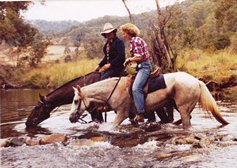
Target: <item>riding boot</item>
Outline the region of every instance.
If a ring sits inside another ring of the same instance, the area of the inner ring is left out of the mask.
[[[134,120],[135,122],[139,123],[140,122],[144,122],[144,115],[142,114],[136,114],[136,116]]]

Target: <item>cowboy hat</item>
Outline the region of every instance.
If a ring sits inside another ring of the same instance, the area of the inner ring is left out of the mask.
[[[114,31],[116,32],[117,31],[116,27],[115,29],[111,23],[105,23],[104,27],[103,28],[103,32],[102,30],[101,35],[103,35],[104,37],[104,35]]]

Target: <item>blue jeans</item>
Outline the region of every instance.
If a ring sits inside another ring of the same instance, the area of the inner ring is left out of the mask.
[[[117,69],[113,68],[115,69],[110,68],[108,69],[102,73],[100,81],[101,80],[103,80],[111,77],[120,76],[120,75],[123,70],[124,69]]]
[[[143,89],[144,85],[145,85],[150,74],[152,69],[151,63],[149,61],[145,61],[145,62],[140,63],[138,72],[136,76],[132,87],[132,91],[135,105],[136,108],[138,113],[141,114],[145,113],[145,103]]]

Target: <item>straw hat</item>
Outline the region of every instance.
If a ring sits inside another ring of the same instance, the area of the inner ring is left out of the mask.
[[[105,23],[104,27],[103,28],[103,32],[102,30],[101,35],[103,35],[104,37],[104,35],[114,31],[117,31],[117,29],[113,27],[114,26],[110,23]]]

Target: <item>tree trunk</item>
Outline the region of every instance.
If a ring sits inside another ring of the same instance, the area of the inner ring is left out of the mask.
[[[156,0],[157,11],[158,17],[158,27],[157,29],[154,25],[154,33],[153,46],[153,50],[154,56],[152,57],[157,57],[154,59],[158,61],[158,65],[163,69],[161,70],[174,70],[174,66],[172,61],[171,60],[172,54],[173,54],[169,44],[167,38],[165,34],[165,24],[166,24],[164,15],[162,14],[158,0]]]
[[[128,7],[127,0],[122,0],[127,11],[129,15],[130,22],[134,24],[134,20],[130,11]]]

